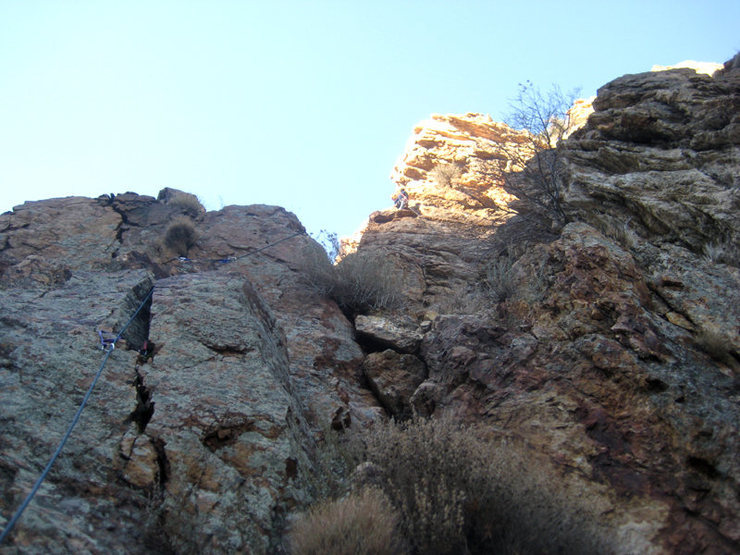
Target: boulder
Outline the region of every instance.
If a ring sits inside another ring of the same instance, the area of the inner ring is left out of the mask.
[[[397,419],[409,418],[412,414],[410,399],[418,387],[426,377],[426,369],[424,363],[414,355],[404,354],[389,349],[384,351],[368,354],[363,363],[363,372],[373,392],[390,415]]]
[[[384,346],[405,353],[412,353],[417,351],[423,337],[417,324],[408,319],[391,319],[379,316],[367,315],[358,315],[355,320],[355,328],[360,340],[367,343]]]

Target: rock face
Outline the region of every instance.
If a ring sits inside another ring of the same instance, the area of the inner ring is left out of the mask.
[[[638,233],[649,236],[654,241],[665,240],[701,253],[710,244],[737,245],[740,229],[737,214],[740,207],[740,170],[738,164],[740,136],[740,76],[737,69],[717,72],[713,78],[686,68],[624,76],[600,88],[589,123],[566,142],[567,156],[566,203],[572,217],[582,216],[592,223],[619,226],[627,224]],[[602,208],[599,213],[589,210],[597,201]]]
[[[492,135],[478,116],[440,118],[419,126],[394,176],[421,204],[419,219],[371,216],[358,252],[380,250],[397,258],[399,270],[411,281],[403,314],[383,314],[384,319],[433,319],[432,329],[425,334],[418,355],[428,375],[408,400],[417,413],[483,422],[505,436],[521,439],[550,458],[552,480],[572,480],[601,510],[601,516],[615,535],[616,552],[735,552],[739,547],[737,489],[740,480],[737,387],[740,364],[740,273],[737,268],[738,214],[738,63],[732,62],[712,77],[685,68],[622,77],[600,89],[587,124],[561,145],[566,172],[563,206],[572,222],[555,233],[533,213],[488,215],[490,227],[457,224],[466,221],[469,208],[431,190],[454,188],[460,181],[444,187],[428,177],[437,159],[453,164],[457,153],[472,161],[474,176],[461,172],[454,178],[498,190],[501,185],[472,153]],[[513,136],[502,130],[489,146],[495,152],[497,140]],[[441,204],[440,210],[424,210],[425,202]]]
[[[362,425],[384,413],[370,391],[361,385],[363,356],[351,326],[333,302],[311,293],[301,277],[302,251],[309,241],[296,217],[275,206],[228,207],[217,213],[205,213],[190,202],[172,201],[183,193],[167,190],[157,199],[130,194],[94,199],[71,198],[29,203],[0,217],[2,284],[2,457],[2,515],[7,518],[24,497],[63,434],[101,358],[97,329],[118,331],[151,287],[155,289],[146,307],[110,356],[109,365],[63,456],[14,531],[11,541],[25,552],[46,552],[62,544],[68,550],[147,552],[154,550],[270,553],[279,547],[285,515],[311,501],[321,486],[314,463],[316,444],[325,429]],[[183,260],[173,256],[166,239],[170,226],[186,216],[198,237]]]
[[[502,145],[512,151],[527,148],[528,133],[513,130],[504,124],[493,122],[490,117],[480,114],[460,115],[434,115],[416,127],[391,175],[391,179],[400,186],[405,187],[410,196],[410,207],[423,216],[438,221],[464,223],[467,227],[486,226],[505,221],[507,216],[504,210],[513,197],[505,192],[500,182],[492,182],[502,171],[511,169],[511,162],[502,151]]]
[[[712,76],[683,68],[621,77],[601,88],[586,125],[560,144],[564,168],[563,210],[569,221],[558,229],[504,190],[503,173],[520,170],[506,155],[525,145],[527,136],[478,114],[435,116],[417,127],[394,171],[394,180],[411,194],[410,210],[373,212],[358,243],[357,251],[391,261],[404,293],[404,305],[347,319],[333,301],[313,291],[306,276],[305,251],[316,247],[295,217],[280,208],[260,205],[205,212],[191,195],[167,188],[156,199],[130,193],[96,199],[71,198],[27,203],[0,217],[0,524],[16,509],[56,446],[105,354],[99,347],[98,330],[120,330],[143,300],[145,305],[109,356],[105,372],[63,454],[9,539],[9,552],[282,552],[287,522],[319,496],[324,478],[318,446],[329,429],[351,432],[388,416],[448,417],[484,426],[490,435],[537,452],[536,473],[573,487],[609,536],[614,553],[732,553],[740,550],[740,437],[740,295],[737,243],[740,61],[736,58]]]

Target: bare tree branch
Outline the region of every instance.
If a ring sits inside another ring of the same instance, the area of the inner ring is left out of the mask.
[[[528,81],[519,85],[519,92],[510,105],[511,112],[506,121],[512,128],[528,130],[528,143],[515,148],[502,144],[501,151],[509,159],[511,171],[504,174],[507,189],[512,193],[544,211],[558,223],[564,223],[568,220],[562,206],[563,175],[561,153],[558,146],[559,141],[570,132],[574,124],[569,116],[569,110],[576,96],[577,90],[565,95],[556,84],[545,93]]]

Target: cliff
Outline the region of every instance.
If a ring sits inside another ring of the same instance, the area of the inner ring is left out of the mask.
[[[740,548],[739,462],[740,282],[738,255],[740,66],[736,58],[712,76],[683,68],[620,77],[600,89],[586,124],[561,143],[563,223],[517,196],[509,177],[522,169],[501,153],[527,151],[527,135],[478,114],[434,116],[416,128],[392,175],[411,195],[410,209],[371,213],[354,257],[384,260],[387,277],[403,291],[401,300],[357,315],[314,286],[307,263],[316,247],[294,215],[272,206],[229,207],[206,213],[192,196],[166,188],[157,199],[132,193],[95,199],[69,198],[27,203],[0,217],[0,419],[0,522],[7,522],[54,451],[103,359],[97,330],[121,330],[142,303],[143,307],[108,357],[102,377],[62,455],[1,550],[9,552],[86,551],[279,552],[286,548],[284,532],[297,514],[325,494],[328,480],[321,447],[334,430],[348,435],[392,416],[446,418],[482,427],[492,435],[519,446],[549,483],[568,483],[617,553],[732,553]]]

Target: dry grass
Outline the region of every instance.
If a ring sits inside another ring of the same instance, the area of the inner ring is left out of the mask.
[[[735,243],[730,240],[721,240],[705,244],[703,248],[705,259],[713,263],[720,263],[730,265],[736,267],[740,267],[740,247]]]
[[[485,285],[491,297],[497,302],[501,302],[512,296],[516,290],[515,272],[513,268],[514,260],[512,256],[505,254],[490,261],[485,268]]]
[[[462,174],[463,170],[460,164],[456,163],[446,164],[439,164],[429,171],[428,177],[440,186],[443,187],[452,187]]]
[[[399,547],[396,543],[396,528],[398,519],[390,503],[384,493],[377,489],[368,488],[355,492],[342,499],[320,503],[297,520],[290,533],[290,543],[294,555],[355,555],[366,554],[381,555],[399,553]]]
[[[392,423],[375,429],[366,436],[366,459],[382,469],[383,489],[398,512],[400,519],[399,530],[408,543],[409,553],[607,553],[611,551],[602,539],[593,515],[584,503],[576,502],[579,492],[570,490],[552,475],[538,469],[536,460],[520,446],[485,439],[481,429],[443,420],[417,420],[404,425]]]
[[[167,229],[163,241],[164,246],[170,251],[178,256],[187,256],[188,252],[195,244],[197,237],[195,227],[191,219],[186,217],[181,217],[172,222]]]
[[[469,441],[461,429],[451,423],[428,420],[415,420],[407,427],[391,424],[377,429],[367,437],[367,457],[369,461],[383,468],[386,479],[385,490],[400,514],[402,534],[410,541],[412,551],[419,553],[445,553],[464,552],[466,545],[466,528],[469,524],[468,506],[476,501],[474,497],[475,487],[483,472],[482,462],[475,451],[477,445]]]
[[[355,253],[345,256],[340,263],[334,266],[329,262],[325,253],[317,244],[305,251],[303,267],[306,279],[312,289],[321,294],[332,298],[347,315],[351,317],[368,311],[399,306],[403,298],[402,291],[402,277],[392,262],[386,257],[375,254]]]
[[[171,195],[167,200],[167,205],[172,206],[189,216],[195,218],[205,213],[205,209],[200,202],[197,196],[193,194],[180,191],[173,191]]]

